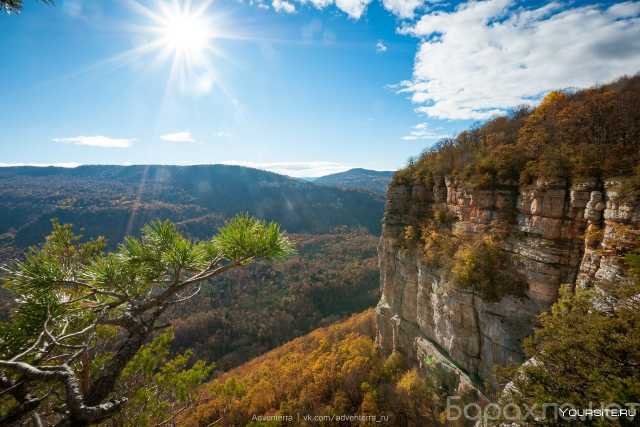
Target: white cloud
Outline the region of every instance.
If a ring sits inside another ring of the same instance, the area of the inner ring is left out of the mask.
[[[371,0],[336,0],[336,6],[350,17],[354,19],[359,19],[362,15],[366,9]]]
[[[220,138],[227,138],[232,137],[232,134],[230,132],[226,131],[217,131],[215,135]]]
[[[58,138],[53,138],[53,141],[56,142],[77,145],[105,148],[126,148],[131,146],[137,139],[129,138],[114,138],[102,136],[76,136],[78,137]]]
[[[318,177],[334,173],[343,172],[353,167],[339,163],[315,161],[307,162],[251,162],[230,160],[222,162],[222,164],[242,166],[265,170],[279,174],[302,178],[309,178]]]
[[[272,5],[275,11],[278,12],[290,13],[294,13],[296,10],[295,6],[291,3],[285,0],[273,0]]]
[[[301,4],[311,3],[312,5],[318,9],[322,9],[328,6],[333,4],[333,0],[299,0]]]
[[[194,143],[197,141],[193,137],[191,133],[187,131],[179,132],[162,135],[159,137],[164,141],[178,143]]]
[[[270,9],[270,6],[264,1],[266,0],[249,0],[247,3],[252,6],[255,6],[261,9],[266,10]],[[241,3],[243,3],[243,0],[237,0]]]
[[[612,5],[609,9],[609,13],[613,15],[621,18],[637,16],[640,12],[640,2],[629,2],[631,1]]]
[[[386,52],[388,48],[387,47],[384,43],[383,41],[378,41],[375,46],[376,50],[378,53],[382,53]]]
[[[357,20],[363,15],[372,0],[296,0],[301,4],[310,4],[319,10],[335,4],[335,6],[350,17]],[[400,18],[405,19],[413,18],[416,10],[424,4],[425,0],[382,0],[383,7]],[[280,0],[274,0],[274,7],[276,9],[275,2]],[[441,0],[432,0],[433,3]]]
[[[450,137],[451,136],[447,134],[440,129],[431,129],[427,123],[419,123],[413,127],[409,134],[402,137],[403,140],[410,141],[418,141],[426,140],[435,141]]]
[[[404,19],[413,18],[416,9],[420,7],[424,2],[424,0],[382,0],[384,8],[391,12],[397,16]]]
[[[339,9],[350,17],[356,20],[360,18],[372,0],[334,0],[310,0],[297,0],[302,4],[311,4],[318,9],[322,9],[333,4]]]
[[[416,59],[412,82],[403,82],[401,92],[411,93],[412,102],[420,105],[416,110],[433,117],[451,119],[484,119],[518,105],[534,103],[549,90],[559,88],[580,88],[606,82],[625,74],[634,74],[640,70],[640,2],[620,3],[605,9],[593,5],[569,8],[557,3],[550,3],[540,8],[530,9],[519,8],[513,0],[488,0],[484,1],[469,1],[451,12],[430,12],[410,26],[401,27],[400,32],[423,38]]]

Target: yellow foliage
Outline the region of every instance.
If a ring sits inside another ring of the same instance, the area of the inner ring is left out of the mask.
[[[399,352],[395,351],[385,360],[383,368],[383,375],[391,381],[395,381],[396,378],[403,372],[404,368],[404,358]]]
[[[365,394],[360,407],[359,413],[363,415],[379,415],[379,410],[375,393],[373,391],[369,391],[365,393]]]
[[[547,110],[551,107],[559,104],[567,100],[567,96],[564,92],[560,91],[551,91],[545,96],[534,112]]]
[[[590,224],[587,229],[585,235],[585,243],[587,247],[591,249],[595,249],[599,246],[603,239],[604,235],[604,230],[600,228],[593,224]]]
[[[372,415],[393,415],[394,424],[407,425],[406,412],[402,406],[405,398],[397,394],[393,381],[402,374],[399,356],[393,355],[386,359],[378,350],[372,337],[364,331],[372,331],[373,309],[342,322],[320,329],[286,344],[223,375],[203,388],[200,401],[196,408],[179,419],[180,425],[201,426],[220,420],[217,425],[230,426],[249,425],[254,415],[278,414],[285,415],[309,414],[316,415],[326,414],[347,415],[363,414]],[[430,396],[416,394],[411,398],[420,402],[421,407],[431,406]],[[393,371],[392,379],[383,373],[385,363],[388,371]],[[356,422],[347,425],[361,425]]]
[[[415,228],[411,225],[409,225],[404,227],[404,240],[409,242],[414,240],[417,236]]]
[[[454,281],[459,287],[470,290],[481,295],[486,301],[496,302],[506,295],[522,296],[527,288],[527,282],[520,274],[512,263],[511,258],[500,246],[495,238],[490,235],[486,235],[475,239],[467,239],[457,250],[454,256],[451,271]]]
[[[423,243],[423,253],[426,261],[431,264],[442,267],[446,266],[450,261],[456,250],[458,245],[458,238],[449,230],[431,222],[428,222],[421,227],[421,239]]]
[[[399,391],[409,396],[413,396],[423,391],[425,387],[425,384],[415,368],[405,372],[398,382],[396,386]]]
[[[640,197],[640,126],[640,74],[632,77],[624,77],[610,84],[574,92],[554,91],[547,94],[537,107],[517,109],[507,116],[494,118],[480,126],[443,140],[411,161],[407,167],[397,172],[393,181],[402,184],[420,183],[430,188],[446,176],[458,178],[470,187],[489,189],[504,187],[512,188],[519,182],[524,185],[532,184],[539,178],[557,178],[565,180],[624,178],[628,181],[623,196],[629,199]]]

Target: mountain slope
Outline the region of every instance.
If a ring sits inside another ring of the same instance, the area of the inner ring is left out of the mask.
[[[334,187],[348,189],[355,189],[368,191],[379,194],[385,194],[389,183],[394,173],[393,171],[378,171],[359,168],[355,168],[344,172],[328,175],[315,179],[313,182],[317,184]]]
[[[321,328],[288,343],[227,373],[203,387],[202,394],[195,407],[181,416],[177,424],[188,426],[219,425],[223,426],[266,425],[280,425],[287,424],[303,426],[322,425],[354,426],[376,424],[401,426],[438,425],[437,418],[442,408],[429,381],[422,380],[414,370],[405,370],[401,355],[397,353],[385,359],[376,346],[373,337],[375,328],[372,309],[325,328]]]
[[[0,248],[5,248],[0,259],[15,255],[28,246],[40,242],[50,229],[50,219],[56,218],[65,223],[71,223],[83,229],[87,237],[105,235],[111,244],[118,243],[126,233],[135,233],[144,223],[157,218],[166,218],[179,223],[186,233],[197,238],[209,236],[227,217],[240,212],[247,212],[257,217],[278,221],[288,232],[309,233],[327,232],[338,226],[363,227],[375,234],[379,233],[384,201],[367,193],[320,186],[265,171],[235,166],[217,165],[187,166],[140,166],[83,166],[71,169],[49,167],[45,168],[25,167],[0,168]]]

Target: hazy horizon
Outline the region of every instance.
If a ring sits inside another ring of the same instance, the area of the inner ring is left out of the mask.
[[[270,172],[295,178],[318,178],[355,169],[361,169],[370,170],[378,172],[393,172],[396,170],[391,170],[364,168],[359,166],[346,166],[331,162],[285,163],[257,164],[244,162],[227,161],[229,162],[212,163],[200,162],[164,163],[53,163],[0,163],[0,168],[25,167],[48,167],[67,168],[71,169],[83,166],[191,166],[234,166],[245,167]]]

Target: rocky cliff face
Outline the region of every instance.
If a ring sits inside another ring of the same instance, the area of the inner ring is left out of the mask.
[[[640,208],[622,200],[616,190],[617,182],[598,183],[594,180],[570,185],[562,180],[541,180],[529,187],[507,186],[491,191],[473,191],[453,179],[437,178],[433,186],[415,185],[392,185],[389,190],[379,251],[382,293],[377,309],[378,341],[385,351],[399,350],[419,365],[435,357],[467,383],[481,389],[491,389],[495,384],[494,365],[523,361],[522,340],[533,331],[537,315],[550,307],[556,299],[561,284],[589,287],[605,281],[617,282],[623,273],[620,256],[640,228]],[[407,229],[418,230],[436,210],[446,210],[454,219],[452,230],[460,239],[471,239],[499,226],[503,230],[499,248],[508,255],[512,264],[526,282],[525,296],[504,295],[497,301],[488,301],[476,293],[455,285],[450,271],[427,261],[421,239],[406,239]]]

